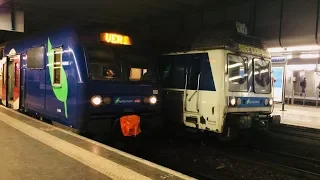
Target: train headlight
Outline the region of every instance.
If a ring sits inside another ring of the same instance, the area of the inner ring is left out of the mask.
[[[265,99],[264,104],[267,106],[268,105],[270,100],[269,99]]]
[[[157,102],[157,97],[155,96],[151,96],[149,99],[149,103],[152,104],[156,104]]]
[[[102,100],[101,96],[93,96],[91,99],[91,103],[93,106],[97,106],[96,107],[101,105],[102,104]]]
[[[269,105],[272,106],[274,102],[273,103],[273,99],[270,99],[269,101]]]
[[[236,104],[236,100],[233,96],[231,99],[230,97],[230,104],[231,106],[235,106]]]

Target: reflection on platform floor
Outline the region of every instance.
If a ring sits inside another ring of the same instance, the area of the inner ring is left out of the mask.
[[[83,180],[90,179],[158,179],[193,179],[178,172],[169,169],[102,144],[98,143],[86,138],[33,119],[12,110],[0,106],[0,152],[1,156],[0,167],[0,179],[10,180],[19,179],[50,179],[54,180],[59,179],[79,179]]]
[[[286,111],[281,111],[282,109],[282,105],[280,104],[275,104],[275,107],[273,113],[275,115],[281,115],[282,119],[281,118],[281,123],[291,125],[307,127],[312,128],[320,129],[320,107],[317,108],[313,106],[289,105],[286,104],[284,108],[285,110]]]

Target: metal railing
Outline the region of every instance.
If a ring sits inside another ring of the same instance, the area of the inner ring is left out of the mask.
[[[320,106],[319,105],[320,91],[318,88],[316,91],[312,92],[300,93],[302,92],[295,92],[294,90],[290,91],[285,91],[285,97],[284,101],[286,104],[290,104],[290,99],[291,101],[291,105],[294,105],[295,99],[302,99],[302,103],[304,107],[306,103],[306,100],[312,101],[314,100],[316,104],[316,107]],[[298,96],[302,98],[297,98]]]

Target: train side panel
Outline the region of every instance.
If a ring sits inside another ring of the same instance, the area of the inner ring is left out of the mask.
[[[83,101],[80,94],[83,90],[79,91],[78,84],[83,84],[83,79],[78,77],[87,77],[79,73],[86,72],[85,65],[83,51],[79,50],[81,47],[78,42],[75,32],[68,30],[64,30],[62,31],[50,34],[44,34],[35,38],[30,38],[8,44],[6,48],[8,52],[15,47],[17,54],[28,54],[28,49],[35,47],[44,46],[45,48],[45,54],[42,60],[45,66],[43,69],[35,69],[25,68],[25,97],[24,108],[28,111],[35,113],[43,117],[73,128],[79,129],[81,123],[76,121],[82,121],[83,115],[78,110],[83,109],[80,102]],[[61,53],[60,59],[60,63],[55,62],[55,53]],[[53,73],[56,68],[61,63],[60,73]],[[59,79],[59,85],[53,83],[54,78]],[[61,49],[61,52],[56,51],[54,50]],[[27,58],[26,62],[28,62],[28,56]]]
[[[216,132],[221,133],[223,128],[224,120],[225,113],[227,112],[226,106],[225,91],[225,57],[224,50],[211,50],[213,51],[208,51],[209,59],[212,75],[213,80],[215,88],[214,91],[204,91],[201,93],[202,97],[201,104],[202,114],[208,117],[208,122],[207,120],[206,128]],[[208,79],[205,81],[210,82]]]

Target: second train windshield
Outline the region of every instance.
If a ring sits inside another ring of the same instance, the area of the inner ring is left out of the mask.
[[[240,56],[231,54],[229,54],[228,57],[228,62],[229,82],[229,91],[236,92],[248,91],[248,78],[247,65],[248,61],[247,57]]]
[[[126,51],[121,48],[113,48],[102,46],[98,46],[94,47],[87,47],[86,49],[90,73],[93,80],[101,80],[124,81],[128,80],[131,81],[156,81],[155,76],[151,62],[144,56],[139,55]]]

